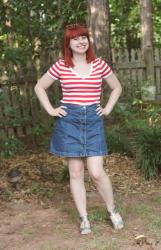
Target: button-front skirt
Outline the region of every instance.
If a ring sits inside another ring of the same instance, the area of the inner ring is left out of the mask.
[[[69,157],[79,157],[98,156],[102,156],[107,155],[107,147],[105,138],[103,117],[100,117],[96,112],[97,104],[90,105],[84,106],[80,105],[63,103],[64,109],[67,113],[67,115],[61,118],[57,117],[56,120],[56,124],[51,140],[50,149],[50,153],[54,154],[58,156]]]

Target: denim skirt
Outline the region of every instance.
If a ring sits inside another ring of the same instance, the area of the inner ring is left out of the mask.
[[[107,155],[107,147],[105,138],[104,127],[104,121],[102,116],[97,115],[96,110],[98,106],[97,104],[89,105],[81,106],[83,105],[71,104],[63,103],[62,105],[66,107],[64,109],[67,113],[67,115],[62,117],[56,117],[56,122],[50,145],[50,153],[58,156],[69,157],[79,157],[98,156],[102,156]]]

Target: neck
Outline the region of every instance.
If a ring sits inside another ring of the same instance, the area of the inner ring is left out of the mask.
[[[82,54],[81,56],[81,54],[77,54],[73,53],[73,58],[72,58],[74,63],[85,63],[86,61],[86,54]]]

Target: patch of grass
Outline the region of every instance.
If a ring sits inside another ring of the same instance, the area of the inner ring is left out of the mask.
[[[132,213],[136,214],[142,217],[143,219],[146,218],[152,214],[153,214],[153,212],[152,208],[148,206],[145,204],[141,204],[141,205],[134,207],[131,209]]]
[[[24,240],[27,240],[32,238],[33,234],[33,232],[28,229],[24,229],[21,233]]]
[[[119,250],[118,245],[118,243],[114,240],[109,240],[109,243],[108,241],[107,245],[102,246],[97,249],[99,250]]]
[[[7,189],[3,191],[3,197],[7,200],[11,200],[13,196],[13,192],[9,189]]]
[[[44,242],[43,245],[40,246],[39,250],[60,250],[63,248],[59,247],[55,247],[53,245],[55,244],[53,242],[49,243],[50,242]],[[66,250],[68,250],[68,248],[64,247],[63,249]]]
[[[158,204],[158,205],[161,204],[161,194],[157,194],[156,196],[152,197],[152,202],[154,202]]]
[[[108,216],[107,210],[105,208],[97,207],[92,207],[94,208],[90,209],[89,216],[90,221],[106,221]]]
[[[160,234],[161,224],[161,219],[159,215],[157,215],[153,208],[148,206],[149,205],[143,204],[141,205],[136,207],[132,209],[132,212],[136,214],[141,217],[144,221],[144,225],[149,229],[150,233],[154,233],[157,237],[161,238]]]
[[[102,229],[99,223],[99,226],[98,224],[94,224],[93,226],[92,224],[92,232],[93,232],[95,236],[100,237],[102,234]],[[108,225],[107,224],[107,226],[108,226]]]
[[[63,226],[58,223],[54,223],[56,224],[52,226],[52,230],[54,234],[55,232],[58,233],[62,233],[62,228]]]
[[[53,197],[54,193],[53,194],[53,190],[50,190],[52,189],[46,187],[42,187],[39,183],[35,182],[32,182],[31,187],[26,190],[25,191],[26,194],[34,194],[38,195],[42,197],[46,197],[49,198]]]
[[[115,239],[109,239],[103,240],[98,238],[94,238],[94,239],[88,242],[88,247],[87,245],[84,249],[83,247],[83,250],[89,250],[93,249],[102,250],[119,250],[118,244]]]
[[[78,212],[77,211],[75,207],[73,210],[73,207],[63,206],[62,209],[62,211],[69,215],[71,222],[73,222],[79,218]]]
[[[148,217],[148,223],[149,221],[148,225],[148,229],[153,233],[155,233],[157,237],[161,238],[160,232],[161,226],[161,219],[159,215],[154,214],[153,213],[149,219]]]
[[[61,230],[62,226],[63,223],[59,222],[54,222],[53,227],[52,226],[54,233],[56,230],[56,232]]]

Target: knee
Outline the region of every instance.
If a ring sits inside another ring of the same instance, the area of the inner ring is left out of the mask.
[[[90,175],[95,182],[100,182],[105,175],[105,172],[103,171],[92,171],[90,174]]]
[[[83,171],[79,170],[75,170],[75,171],[70,172],[70,179],[74,180],[78,180],[83,178]]]

